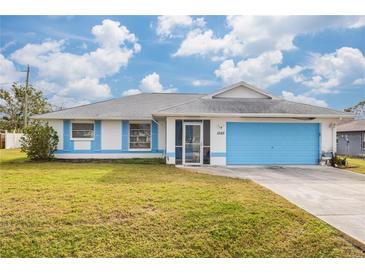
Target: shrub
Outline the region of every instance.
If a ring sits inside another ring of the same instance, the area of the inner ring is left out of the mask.
[[[55,130],[46,123],[38,122],[34,122],[24,130],[24,136],[20,139],[21,145],[21,150],[27,154],[28,159],[33,160],[49,160],[53,158],[54,151],[56,150],[59,139]]]
[[[331,165],[334,167],[346,167],[347,165],[347,159],[346,157],[342,158],[336,155],[332,157],[331,161]]]

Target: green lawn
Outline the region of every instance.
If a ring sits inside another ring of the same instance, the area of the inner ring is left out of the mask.
[[[146,164],[136,164],[132,161],[127,164],[122,161],[105,163],[78,163],[58,162],[32,163],[25,160],[23,154],[15,150],[0,150],[1,163],[0,216],[0,257],[7,257],[364,257],[363,253],[348,242],[333,228],[266,189],[250,181],[194,173],[150,161]]]
[[[347,158],[349,167],[348,170],[350,170],[354,172],[365,174],[365,161],[364,159],[356,158]]]

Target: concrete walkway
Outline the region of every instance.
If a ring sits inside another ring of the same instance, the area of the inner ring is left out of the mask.
[[[335,227],[356,240],[365,248],[365,175],[355,173],[330,167],[316,166],[245,166],[225,167],[204,166],[200,167],[183,167],[194,171],[237,178],[250,179],[280,195],[300,207]]]

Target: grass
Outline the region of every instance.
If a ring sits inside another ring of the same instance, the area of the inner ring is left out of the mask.
[[[349,167],[347,168],[350,170],[354,172],[361,173],[361,174],[365,174],[365,161],[364,159],[356,158],[347,158]]]
[[[71,163],[58,161],[38,163],[26,161],[24,155],[16,150],[0,150],[1,165],[0,214],[0,257],[7,257],[364,257],[363,253],[344,239],[338,231],[275,194],[251,181],[193,173],[163,164],[127,164],[120,162],[94,163]]]

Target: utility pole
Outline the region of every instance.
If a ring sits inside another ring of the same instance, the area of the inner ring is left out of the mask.
[[[27,65],[26,76],[25,90],[24,107],[24,128],[26,128],[28,123],[28,119],[27,121],[28,115],[28,92],[29,78],[30,70],[29,65]]]

